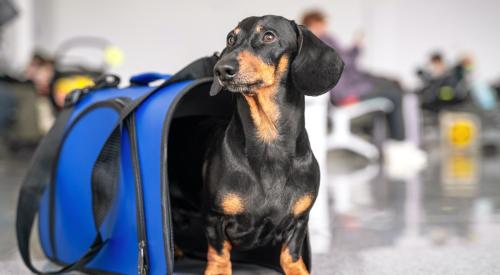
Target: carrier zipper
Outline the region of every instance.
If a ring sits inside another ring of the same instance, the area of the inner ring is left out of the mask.
[[[137,142],[136,123],[135,113],[134,115],[133,113],[127,121],[127,124],[130,138],[131,156],[135,180],[136,198],[136,211],[138,242],[138,275],[144,275],[148,274],[149,265],[149,261],[147,247],[147,237],[145,220],[144,199],[143,195],[141,171],[140,167]]]
[[[147,273],[147,268],[145,252],[145,243],[144,241],[140,241],[138,245],[139,250],[138,257],[138,274],[141,275],[146,275]]]

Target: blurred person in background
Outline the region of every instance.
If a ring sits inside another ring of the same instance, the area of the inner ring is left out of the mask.
[[[334,105],[344,105],[379,97],[388,98],[394,105],[394,109],[388,116],[389,126],[390,138],[401,141],[405,139],[404,123],[402,112],[402,100],[403,92],[397,83],[389,80],[374,76],[360,70],[357,63],[362,49],[363,36],[358,34],[352,47],[344,47],[340,45],[336,39],[327,32],[328,21],[325,14],[318,10],[313,10],[304,14],[302,20],[302,24],[306,26],[317,36],[327,44],[336,49],[345,63],[345,67],[342,76],[337,85],[331,92],[331,100]]]
[[[362,49],[363,39],[363,35],[359,34],[357,35],[353,44],[351,47],[344,47],[331,35],[327,31],[328,24],[326,15],[321,10],[312,10],[305,13],[302,18],[301,23],[327,44],[334,48],[339,53],[345,64],[344,70],[341,78],[336,86],[330,93],[332,104],[339,106],[354,103],[375,98],[385,98],[392,102],[394,106],[393,111],[388,114],[389,137],[393,140],[385,144],[392,147],[406,150],[396,150],[396,152],[401,152],[401,155],[416,152],[421,157],[423,153],[413,144],[405,142],[405,128],[403,114],[402,100],[404,92],[400,85],[395,81],[373,75],[363,71],[359,68],[357,63]]]
[[[435,52],[430,55],[428,63],[424,69],[420,69],[416,72],[422,82],[423,86],[419,91],[421,95],[421,101],[423,108],[436,112],[451,108],[462,107],[467,105],[471,105],[485,111],[495,110],[497,106],[497,95],[495,91],[489,84],[482,80],[475,70],[475,61],[472,54],[462,54],[454,66],[448,66],[444,61],[443,55],[439,52]]]
[[[330,93],[330,98],[333,105],[340,106],[351,104],[376,98],[384,98],[392,102],[394,107],[392,111],[387,114],[389,133],[390,140],[385,142],[383,147],[386,163],[390,164],[393,163],[397,164],[404,160],[408,166],[422,168],[426,162],[426,155],[413,143],[406,140],[405,127],[403,113],[403,101],[404,91],[397,81],[373,75],[363,71],[358,66],[358,61],[363,45],[363,35],[359,33],[356,37],[352,47],[344,47],[331,35],[327,31],[328,24],[326,16],[321,10],[312,10],[304,13],[301,22],[306,27],[324,42],[334,48],[340,55],[345,64],[344,70],[340,79],[335,87]]]
[[[446,63],[444,59],[443,54],[439,51],[434,51],[429,57],[427,64],[422,68],[418,68],[417,73],[418,76],[422,82],[429,82],[435,79],[441,78],[445,77],[448,73],[450,68]]]
[[[492,86],[495,90],[497,94],[497,97],[500,96],[500,76],[498,79],[493,82]]]
[[[6,154],[3,152],[6,151],[5,141],[7,134],[8,129],[12,122],[14,116],[15,110],[15,105],[16,101],[14,96],[8,85],[9,77],[5,76],[0,71],[0,157]],[[17,10],[11,1],[5,0],[0,0],[0,42],[2,42],[2,35],[3,27],[8,23],[14,20],[18,14]],[[3,54],[0,48],[0,66],[3,67],[1,56]]]
[[[470,89],[472,99],[475,105],[484,111],[493,111],[497,109],[497,104],[498,98],[495,89],[488,83],[481,78],[478,74],[476,70],[476,63],[475,59],[473,55],[469,53],[464,53],[460,58],[458,64],[454,69],[454,74],[465,79]]]
[[[417,74],[423,86],[416,91],[420,94],[420,101],[422,108],[435,112],[438,112],[444,108],[461,104],[467,101],[469,92],[467,88],[464,84],[463,70],[458,66],[454,68],[446,63],[443,53],[437,50],[429,55],[425,65],[417,70]]]
[[[40,53],[35,53],[32,58],[25,71],[25,78],[33,82],[35,88],[38,95],[46,97],[50,96],[50,91],[53,79],[55,75],[55,64],[51,59]]]
[[[448,67],[445,62],[443,56],[440,52],[434,52],[430,57],[429,67],[429,71],[432,77],[437,78],[435,77],[440,77],[447,73]]]
[[[13,122],[16,109],[16,101],[14,95],[10,89],[6,79],[2,76],[0,76],[0,157],[6,154],[7,148],[7,138],[9,129]]]

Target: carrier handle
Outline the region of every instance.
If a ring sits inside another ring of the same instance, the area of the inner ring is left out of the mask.
[[[130,80],[131,85],[142,86],[147,86],[151,83],[158,80],[168,80],[171,76],[172,75],[152,72],[148,72],[150,73],[144,73],[132,76]]]
[[[74,262],[54,271],[46,272],[41,271],[33,266],[30,255],[30,239],[35,217],[39,210],[40,200],[52,178],[51,176],[55,166],[58,151],[57,148],[60,147],[63,139],[65,128],[72,114],[73,108],[65,108],[60,114],[55,123],[47,135],[41,142],[33,156],[29,169],[21,187],[17,208],[16,227],[16,232],[19,250],[22,258],[27,267],[35,274],[58,274],[75,270],[82,269],[86,264],[92,260],[106,243],[99,232],[90,246],[83,256]]]

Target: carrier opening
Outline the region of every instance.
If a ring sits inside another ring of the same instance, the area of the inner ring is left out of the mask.
[[[190,273],[199,274],[203,270],[207,244],[204,232],[201,199],[201,195],[203,184],[202,175],[203,163],[206,152],[209,148],[212,135],[216,134],[217,130],[224,129],[233,114],[235,104],[234,95],[225,92],[213,97],[209,96],[211,81],[203,81],[193,86],[183,94],[173,111],[167,132],[167,172],[170,195],[170,209],[175,248],[175,270]]]
[[[203,186],[202,172],[204,160],[206,153],[211,147],[212,137],[223,133],[235,110],[236,102],[236,95],[228,92],[222,92],[215,96],[209,96],[211,81],[205,81],[191,87],[180,99],[170,117],[172,118],[167,130],[167,177],[170,194],[170,209],[176,256],[183,255],[175,259],[175,271],[185,273],[200,274],[204,267],[206,258],[207,248],[202,210],[201,194]],[[240,252],[233,250],[231,254],[233,265],[233,271],[243,271],[258,274],[262,272],[266,274],[280,274],[279,255],[280,247],[269,245],[254,250]]]
[[[203,82],[192,87],[182,95],[174,110],[168,131],[167,164],[172,213],[172,218],[175,225],[174,229],[186,230],[191,224],[185,224],[187,218],[198,218],[201,210],[201,193],[203,184],[202,177],[203,163],[206,152],[211,146],[210,142],[213,136],[225,128],[231,117],[234,110],[234,97],[229,93],[224,93],[214,97],[209,96],[210,82]]]

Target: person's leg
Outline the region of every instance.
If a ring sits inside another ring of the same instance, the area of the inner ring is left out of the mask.
[[[15,99],[11,91],[6,89],[6,85],[0,84],[0,159],[6,156],[9,151],[7,141],[7,136],[9,132],[12,123],[15,110]]]
[[[391,101],[394,106],[394,110],[388,114],[388,120],[389,132],[390,138],[397,140],[405,140],[405,127],[404,122],[402,100],[403,96],[403,92],[401,88],[397,84],[385,79],[375,78],[373,81],[373,87],[372,91],[362,96],[361,95],[361,100],[365,100],[375,98],[385,98]]]
[[[5,136],[6,132],[12,121],[14,112],[15,112],[15,100],[14,96],[9,90],[5,89],[5,85],[0,85],[0,137]]]

